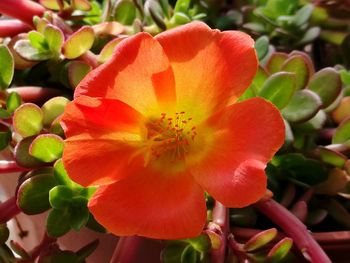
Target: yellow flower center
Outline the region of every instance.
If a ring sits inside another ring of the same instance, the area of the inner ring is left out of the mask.
[[[185,112],[179,112],[172,116],[168,116],[166,113],[162,113],[159,119],[152,119],[146,124],[147,134],[146,138],[148,150],[145,159],[146,164],[153,159],[160,159],[169,161],[174,163],[180,160],[184,160],[185,155],[189,150],[191,142],[194,141],[197,134],[196,127],[192,125],[192,118],[187,116]]]

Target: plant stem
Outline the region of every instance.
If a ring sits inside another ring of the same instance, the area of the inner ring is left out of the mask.
[[[110,263],[123,263],[134,262],[136,254],[142,242],[142,238],[137,236],[131,236],[129,237],[120,237],[118,243],[114,252],[111,261],[110,259]]]
[[[19,172],[24,172],[29,170],[31,169],[23,168],[24,167],[19,167],[15,161],[1,160],[0,161],[0,174],[5,174]]]
[[[45,10],[45,8],[39,4],[30,0],[1,0],[0,3],[0,13],[11,17],[16,18],[32,26],[33,26],[33,21],[32,21],[34,16],[40,16],[40,17],[44,14]]]
[[[312,236],[304,224],[297,218],[285,208],[277,202],[272,199],[268,199],[266,200],[262,200],[255,204],[255,206],[258,210],[269,218],[273,222],[282,228],[287,235],[292,238],[296,245],[301,251],[306,258],[311,260],[311,262],[324,263],[328,263],[332,262]]]
[[[57,239],[55,238],[49,237],[47,233],[45,231],[45,233],[42,240],[40,244],[33,249],[30,254],[31,255],[31,259],[34,260],[44,251],[53,243],[55,243]]]
[[[0,20],[0,37],[11,37],[16,35],[20,33],[26,32],[30,30],[30,28],[27,24],[22,22],[22,21],[14,19],[7,19],[5,20]]]
[[[228,234],[229,227],[228,224],[229,220],[228,219],[228,209],[221,204],[220,202],[216,201],[213,210],[213,218],[212,223],[208,225],[208,230],[217,233],[220,237],[220,247],[217,249],[212,249],[211,252],[211,262],[214,263],[222,263],[225,261],[226,251],[226,242]],[[221,230],[218,234],[218,230],[217,225]]]
[[[0,203],[0,224],[3,223],[5,223],[21,212],[16,203],[16,198],[15,196],[2,203]]]
[[[97,60],[97,56],[93,53],[90,51],[85,52],[81,57],[80,55],[80,59],[92,67],[93,69],[99,66],[99,64]]]

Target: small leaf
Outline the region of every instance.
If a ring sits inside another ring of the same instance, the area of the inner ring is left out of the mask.
[[[318,95],[313,92],[309,90],[298,90],[294,95],[288,105],[282,110],[282,114],[287,121],[294,122],[302,122],[310,119],[315,116],[322,105],[321,100]]]
[[[10,51],[6,46],[2,45],[0,45],[0,62],[1,60],[0,67],[0,90],[5,90],[10,84],[12,80],[14,72],[14,62],[13,57]]]
[[[30,31],[28,34],[28,38],[30,42],[31,46],[40,51],[46,51],[48,48],[48,43],[47,43],[45,38],[44,35],[36,31]]]
[[[12,139],[12,133],[8,127],[0,125],[0,151],[6,148],[11,141]]]
[[[39,0],[40,4],[45,7],[52,10],[60,10],[61,8],[61,4],[60,6],[59,0]]]
[[[92,26],[93,29],[95,33],[95,35],[106,35],[117,36],[122,33],[123,33],[125,29],[123,25],[120,23],[113,21],[111,22],[105,22]]]
[[[281,68],[281,71],[291,72],[296,74],[296,89],[299,90],[304,88],[308,82],[311,75],[311,73],[307,64],[303,56],[299,55],[295,55],[287,59],[283,64]]]
[[[31,136],[33,137],[28,137],[21,140],[16,146],[14,150],[14,154],[15,158],[17,164],[23,167],[29,168],[33,168],[43,166],[43,162],[35,158],[29,154],[29,148],[32,142],[35,138],[35,136]]]
[[[87,11],[91,10],[92,7],[90,3],[88,2],[90,1],[84,0],[72,0],[72,3],[75,8],[82,11]]]
[[[267,258],[269,261],[270,262],[281,262],[289,252],[292,247],[293,243],[293,241],[291,238],[285,237],[276,244],[269,252],[267,256]]]
[[[92,28],[88,26],[83,26],[77,31],[68,38],[63,45],[63,52],[64,56],[68,59],[74,59],[82,55],[89,50],[92,46],[93,45],[95,36]]]
[[[313,5],[311,4],[307,4],[298,10],[292,18],[291,23],[298,27],[300,27],[304,24],[307,23],[312,13],[313,9]]]
[[[99,63],[103,63],[107,61],[112,55],[115,48],[122,40],[126,39],[126,37],[119,37],[112,40],[105,45],[98,56],[98,61]]]
[[[136,17],[136,7],[133,1],[131,0],[120,0],[116,2],[114,9],[114,20],[117,21],[122,24],[127,25],[132,25]]]
[[[343,97],[340,102],[340,103],[336,109],[331,113],[332,115],[333,120],[338,124],[345,120],[346,118],[350,116],[350,97]]]
[[[46,227],[48,235],[52,237],[58,237],[62,236],[68,232],[69,232],[70,228],[70,217],[68,209],[59,210],[55,209],[52,209],[48,215]]]
[[[266,36],[262,36],[258,38],[255,43],[255,49],[256,49],[259,60],[262,60],[266,55],[268,51],[269,42],[269,38]]]
[[[196,263],[197,261],[197,253],[191,245],[189,245],[182,251],[181,258],[181,263]]]
[[[332,68],[324,68],[313,75],[310,81],[308,88],[313,91],[319,95],[321,99],[323,104],[323,108],[328,107],[332,102],[336,100],[341,91],[342,87],[342,83],[338,72]]]
[[[71,201],[71,205],[69,209],[70,213],[70,227],[75,230],[78,231],[87,224],[89,217],[89,211],[87,207],[87,202],[88,200],[82,197],[74,197]]]
[[[346,186],[348,182],[347,175],[344,171],[338,168],[333,168],[329,173],[327,180],[315,186],[315,192],[319,194],[330,195],[335,195],[342,191]]]
[[[326,163],[336,167],[342,168],[344,166],[347,159],[347,156],[343,155],[343,154],[332,150],[321,146],[318,147],[318,148],[321,160]]]
[[[47,50],[39,50],[35,48],[30,44],[29,40],[21,40],[17,41],[14,47],[15,51],[24,59],[31,61],[41,61],[49,59],[53,56],[52,55],[51,51]]]
[[[67,187],[74,188],[81,188],[81,186],[70,179],[63,165],[62,159],[60,159],[56,161],[54,165],[54,176],[59,184],[69,186]]]
[[[285,53],[278,52],[274,52],[270,57],[268,61],[267,62],[266,67],[267,71],[271,74],[281,71],[281,68],[284,62],[288,59],[288,55]]]
[[[200,252],[204,252],[208,251],[211,247],[211,243],[210,239],[207,234],[202,234],[197,237],[185,239],[183,240],[185,241],[192,245],[192,246],[196,251]]]
[[[2,108],[0,108],[0,118],[3,119],[9,119],[11,116],[11,114],[6,110]]]
[[[59,54],[64,41],[64,36],[62,31],[58,28],[52,25],[47,25],[44,29],[43,34],[47,42],[49,49],[53,52]]]
[[[248,252],[253,251],[260,248],[264,246],[270,242],[275,238],[277,234],[277,230],[274,228],[273,228],[260,232],[249,239],[243,247],[244,250]]]
[[[79,61],[72,61],[68,66],[68,77],[70,85],[74,88],[77,87],[80,82],[92,69],[93,68],[89,65],[83,62]]]
[[[296,131],[304,133],[312,133],[316,131],[321,130],[324,126],[327,120],[327,116],[325,112],[322,110],[320,110],[314,117],[306,121],[306,122],[295,124],[293,126],[295,130]]]
[[[16,92],[10,92],[6,101],[6,108],[9,113],[13,113],[22,103],[22,100],[20,95]]]
[[[302,37],[296,44],[300,46],[307,44],[313,41],[319,36],[321,31],[320,27],[310,27],[304,34]]]
[[[49,191],[56,185],[56,181],[54,177],[50,174],[40,174],[32,177],[24,181],[20,186],[18,190],[17,198],[17,202],[21,210],[25,213],[30,215],[42,213],[50,208],[49,197]]]
[[[295,86],[296,79],[294,73],[284,72],[279,72],[270,76],[264,83],[261,89],[258,94],[260,96],[272,102],[277,108],[282,109],[288,104],[292,97],[294,93],[296,85]]]
[[[174,19],[176,24],[179,25],[187,24],[187,23],[191,22],[191,18],[186,14],[182,12],[176,12],[173,16]]]
[[[349,140],[350,138],[350,119],[348,118],[349,119],[345,119],[336,129],[334,134],[332,138],[332,143],[335,144],[340,144],[345,142]]]
[[[41,109],[43,113],[43,122],[44,126],[50,126],[53,121],[59,116],[63,113],[66,106],[70,101],[67,98],[63,97],[54,97],[47,101],[41,108]]]
[[[95,251],[99,244],[99,240],[97,239],[96,239],[77,251],[76,254],[79,258],[80,261],[83,261],[88,257]]]
[[[60,158],[62,155],[64,144],[64,142],[62,138],[56,135],[52,134],[44,134],[37,136],[33,141],[29,149],[29,153],[34,157],[42,161],[47,163],[52,162]]]
[[[63,209],[69,207],[73,197],[75,196],[75,194],[72,189],[66,186],[62,185],[58,185],[51,189],[49,193],[49,201],[52,208],[57,209]]]
[[[24,104],[23,104],[15,110],[13,118],[13,126],[15,131],[23,137],[27,137],[38,134],[41,130],[43,126],[43,114],[41,109],[36,105],[32,103],[26,103]]]

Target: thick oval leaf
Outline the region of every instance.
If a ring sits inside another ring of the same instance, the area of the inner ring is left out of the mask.
[[[49,201],[52,208],[57,209],[63,209],[69,207],[72,200],[72,199],[75,195],[74,191],[69,188],[69,187],[62,185],[58,185],[51,189],[49,193]]]
[[[13,113],[22,103],[22,100],[20,96],[17,92],[10,92],[6,101],[6,108],[9,113]]]
[[[39,167],[44,165],[44,163],[36,158],[35,158],[29,154],[29,149],[32,142],[35,138],[35,136],[31,136],[33,137],[28,137],[21,140],[16,146],[14,150],[14,154],[16,162],[19,166],[29,168],[34,168]]]
[[[307,4],[298,10],[292,18],[291,23],[298,27],[300,27],[304,24],[307,23],[312,13],[313,9],[313,5],[309,4]]]
[[[314,117],[307,121],[302,123],[296,124],[293,125],[293,126],[296,132],[297,131],[303,133],[313,133],[323,128],[326,122],[327,118],[327,117],[326,113],[322,110],[320,110]]]
[[[258,95],[272,102],[277,108],[282,109],[288,104],[294,93],[296,85],[296,79],[294,73],[284,72],[279,72],[270,76],[264,83]]]
[[[12,80],[14,72],[14,62],[13,57],[10,51],[6,46],[2,45],[0,45],[0,62],[1,60],[0,67],[0,90],[4,90],[5,89],[9,86]]]
[[[292,247],[293,243],[293,241],[291,238],[285,237],[276,244],[269,252],[267,256],[268,262],[282,262],[282,261],[289,252]]]
[[[87,26],[84,26],[81,28],[73,34],[67,39],[63,45],[63,55],[68,59],[74,59],[82,55],[89,50],[92,46],[93,45],[95,36],[94,31],[91,27]]]
[[[259,60],[262,60],[266,55],[268,51],[269,43],[269,38],[266,36],[262,36],[258,38],[255,43],[255,47],[258,57]]]
[[[43,126],[43,114],[41,109],[36,105],[32,103],[27,103],[23,104],[15,110],[13,118],[13,125],[14,129],[17,133],[23,137],[27,137],[38,134],[41,130]]]
[[[115,47],[123,40],[127,38],[125,37],[119,37],[112,40],[105,45],[98,56],[98,58],[97,58],[99,63],[103,63],[107,61],[112,55]]]
[[[32,46],[29,40],[18,40],[14,46],[15,51],[20,55],[23,59],[31,61],[41,61],[49,59],[53,56],[50,50],[46,50],[44,49],[40,50]]]
[[[71,200],[70,209],[69,207],[70,217],[70,227],[75,230],[78,231],[87,224],[89,217],[89,211],[87,207],[87,204],[88,200],[83,197],[77,196],[79,197],[75,197]]]
[[[346,172],[338,168],[333,168],[329,173],[327,180],[316,186],[315,187],[315,192],[319,194],[330,195],[336,195],[344,189],[348,183],[347,174]]]
[[[276,237],[277,233],[277,229],[273,228],[260,232],[249,239],[243,247],[244,250],[250,252],[262,247],[270,242]]]
[[[336,167],[340,168],[344,167],[345,163],[346,162],[348,158],[343,154],[339,152],[333,150],[320,146],[319,145],[318,149],[321,160],[326,163]]]
[[[89,65],[83,62],[79,61],[72,61],[68,66],[68,79],[70,84],[73,88],[77,87],[77,86],[80,82],[92,69],[93,68]]]
[[[335,69],[329,67],[321,70],[314,74],[310,80],[308,88],[318,94],[322,101],[323,105],[322,107],[325,108],[334,102],[340,93],[342,88],[342,83],[339,74]]]
[[[332,112],[332,117],[335,122],[339,124],[340,123],[344,120],[350,116],[350,97],[345,97],[341,99],[340,103],[336,109]]]
[[[36,175],[28,179],[22,183],[18,190],[17,199],[17,203],[20,208],[24,213],[29,214],[38,214],[44,212],[50,208],[49,197],[49,191],[56,185],[56,181],[52,174],[41,174],[40,175]]]
[[[72,0],[73,7],[79,10],[86,11],[92,10],[91,9],[91,3],[90,5],[89,1],[85,0]]]
[[[70,179],[63,165],[62,159],[60,159],[56,161],[54,165],[54,175],[56,179],[59,184],[67,186],[71,188],[81,188],[81,186]]]
[[[288,105],[282,110],[282,114],[287,121],[294,122],[301,122],[306,121],[310,119],[315,116],[321,107],[322,106],[322,102],[318,95],[313,92],[309,90],[298,90],[294,95]]]
[[[39,32],[35,31],[30,31],[28,34],[28,38],[30,42],[31,46],[39,50],[40,51],[45,51],[49,48],[45,38],[44,35]]]
[[[12,137],[12,133],[9,128],[4,125],[0,125],[0,151],[6,148],[11,141]]]
[[[47,25],[44,29],[43,34],[45,38],[47,43],[50,50],[57,54],[60,54],[61,48],[63,44],[64,40],[64,36],[62,31],[57,27],[51,25]]]
[[[125,31],[123,30],[125,30],[123,25],[117,22],[113,21],[111,22],[105,22],[92,26],[93,29],[95,33],[95,35],[106,35],[117,36],[122,33]]]
[[[59,210],[55,209],[52,209],[49,214],[47,220],[46,227],[48,235],[52,237],[59,237],[67,233],[71,229],[70,224],[70,215],[68,209]]]
[[[44,126],[50,126],[55,119],[62,114],[66,106],[69,102],[68,98],[63,97],[59,96],[61,97],[55,97],[47,101],[41,108],[41,109],[43,113],[43,122]]]
[[[13,56],[15,69],[19,69],[20,70],[24,69],[29,68],[36,64],[37,62],[27,60],[20,56],[17,51],[15,51],[14,47],[16,43],[20,40],[27,40],[27,35],[29,34],[23,33],[22,33],[11,38],[10,42],[8,43],[8,47],[10,50]]]
[[[287,59],[283,64],[281,68],[281,71],[291,72],[296,74],[296,89],[299,90],[304,88],[307,84],[311,75],[311,73],[307,64],[303,56],[299,55],[295,55]]]
[[[136,17],[136,13],[137,9],[133,1],[129,0],[119,0],[121,1],[117,1],[114,8],[114,20],[120,22],[121,24],[128,25],[132,25],[133,22]]]
[[[62,138],[56,135],[52,134],[44,134],[37,136],[33,141],[29,149],[29,153],[34,157],[42,161],[47,163],[52,162],[60,158],[62,155],[64,144],[64,142]]]
[[[340,144],[345,142],[349,140],[350,138],[350,118],[346,119],[337,127],[335,132],[332,138],[332,143],[335,144]]]
[[[59,0],[39,0],[40,4],[49,9],[54,10],[58,10],[63,9],[63,7],[61,3],[63,3],[63,1]]]
[[[288,59],[288,55],[286,53],[278,52],[274,52],[271,56],[267,62],[266,67],[267,71],[271,74],[281,71],[281,68],[284,62]]]

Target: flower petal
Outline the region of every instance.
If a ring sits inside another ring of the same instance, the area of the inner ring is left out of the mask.
[[[174,239],[192,237],[200,234],[206,222],[206,211],[204,193],[200,186],[196,183],[191,175],[185,172],[174,174],[163,173],[150,168],[145,168],[142,163],[139,165],[131,165],[128,173],[132,175],[111,185],[100,187],[89,202],[89,208],[96,220],[114,234],[119,236],[138,235],[152,238],[163,239]]]
[[[146,33],[140,33],[122,41],[116,48],[111,59],[88,74],[77,87],[75,93],[75,97],[82,95],[118,99],[126,103],[142,113],[148,114],[152,114],[154,110],[160,111],[156,106],[167,107],[175,102],[176,98],[174,76],[170,65],[168,59],[159,43]]]
[[[246,33],[235,31],[229,31],[221,32],[217,30],[213,30],[203,23],[199,22],[193,22],[169,31],[163,32],[155,37],[162,46],[171,63],[175,77],[178,106],[178,110],[194,112],[201,115],[197,117],[205,118],[210,114],[214,112],[219,108],[224,107],[231,97],[238,98],[250,84],[257,70],[258,63],[254,46],[254,41]]]
[[[63,154],[63,159],[64,165],[70,177],[75,181],[83,186],[96,185],[114,182],[122,177],[121,169],[128,165],[129,160],[136,150],[135,143],[140,140],[140,129],[143,119],[142,115],[127,105],[118,100],[106,99],[99,99],[81,96],[68,105],[61,120],[61,123],[66,135],[65,146]]]
[[[201,160],[192,165],[191,170],[198,183],[211,195],[226,206],[231,207],[242,207],[255,202],[263,196],[266,190],[266,177],[264,171],[266,164],[273,156],[283,143],[285,133],[283,121],[279,112],[271,103],[259,98],[256,98],[229,106],[225,109],[215,114],[199,127],[197,136],[201,136],[201,130],[204,126],[208,127],[212,131],[209,146],[205,149],[199,150],[207,152]],[[208,136],[209,132],[205,132],[203,136]]]

